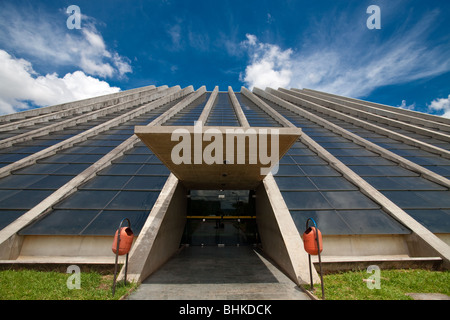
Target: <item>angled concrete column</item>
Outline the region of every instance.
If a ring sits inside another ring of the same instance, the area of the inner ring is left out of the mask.
[[[287,119],[277,112],[258,97],[246,88],[242,86],[241,91],[241,93],[256,104],[257,106],[267,113],[273,117],[281,124],[286,127],[297,127],[293,124]]]
[[[299,285],[303,285],[310,284],[310,273],[308,255],[303,247],[303,241],[282,196],[280,191],[271,173],[263,180],[263,184],[256,190],[256,218],[263,249],[283,270],[293,281]],[[241,93],[253,102],[264,111],[274,118],[285,127],[296,127],[290,121],[274,110],[254,94],[244,87],[241,87]],[[312,267],[313,283],[320,283],[319,277],[314,267]]]
[[[297,285],[304,285],[310,283],[310,277],[308,255],[304,249],[303,242],[276,183],[271,173],[263,180],[263,184],[256,190],[256,219],[263,250]],[[316,271],[313,267],[312,270],[314,283],[319,283],[320,280]]]
[[[217,85],[211,94],[210,97],[203,110],[198,120],[196,121],[203,123],[203,124],[206,123],[208,117],[215,102],[216,101],[219,90],[219,88]]]
[[[168,110],[160,116],[147,125],[148,126],[158,126],[164,123],[180,111],[186,107],[204,94],[206,93],[206,88],[207,87],[203,86],[196,91],[188,96],[180,102]]]
[[[179,182],[175,176],[171,174],[162,190],[129,254],[129,261],[127,273],[127,280],[140,283],[165,263],[176,253],[179,248],[186,221],[187,195],[187,191]],[[124,269],[123,267],[118,277],[119,281],[124,278]]]

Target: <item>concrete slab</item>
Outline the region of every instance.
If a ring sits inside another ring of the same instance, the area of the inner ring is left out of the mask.
[[[217,189],[238,190],[252,190],[258,186],[271,168],[275,166],[283,156],[297,140],[302,133],[300,128],[275,128],[255,127],[243,129],[234,127],[220,126],[213,128],[201,126],[159,126],[155,127],[143,126],[135,126],[135,133],[188,189],[197,190]],[[215,142],[209,142],[213,135]]]
[[[182,250],[165,265],[145,280],[135,292],[128,296],[127,300],[310,300],[309,296],[276,267],[250,246],[230,247],[200,246],[198,247],[187,247]]]
[[[411,297],[415,300],[450,300],[450,296],[444,295],[446,294],[434,293],[407,293],[406,295],[410,296]]]

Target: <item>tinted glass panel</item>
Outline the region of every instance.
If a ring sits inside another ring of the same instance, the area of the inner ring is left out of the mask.
[[[86,189],[107,190],[119,190],[123,188],[126,183],[130,180],[130,176],[98,176],[94,179],[93,179],[81,187],[80,186],[80,190]]]
[[[159,192],[142,191],[122,191],[107,205],[105,209],[114,210],[150,210],[153,206],[156,201],[157,197],[159,196]]]
[[[100,213],[82,232],[83,235],[114,235],[122,220],[122,219],[127,218],[130,220],[132,232],[137,236],[145,223],[148,216],[149,212],[145,211],[111,211],[105,210]],[[125,221],[125,225],[129,226],[128,225]]]
[[[303,171],[296,165],[280,165],[277,173],[276,176],[303,176],[305,175]]]
[[[311,181],[321,190],[357,190],[357,188],[352,184],[345,179],[341,177],[310,177]]]
[[[324,210],[322,211],[291,211],[292,217],[299,231],[304,231],[306,227],[307,218],[313,218],[316,222],[323,235],[340,235],[363,234],[410,234],[409,230],[391,218],[384,212],[380,210]],[[310,222],[309,226],[314,225]]]
[[[367,209],[378,208],[380,207],[360,192],[354,191],[339,191],[335,192],[329,191],[322,192],[324,196],[331,204],[335,209],[361,209],[359,208]]]
[[[2,229],[7,226],[15,220],[21,215],[27,211],[25,210],[0,210],[0,229]]]
[[[147,176],[134,176],[127,184],[125,188],[125,190],[161,190],[164,186],[167,180],[167,176],[159,176],[161,177],[155,176],[151,177]]]
[[[309,178],[305,177],[275,177],[275,179],[278,185],[280,190],[316,190],[316,188]]]
[[[85,226],[90,223],[99,212],[98,210],[54,210],[52,214],[48,215],[27,227],[20,232],[21,235],[31,235],[35,234],[44,235],[79,235]]]
[[[410,209],[433,208],[439,209],[444,208],[450,208],[450,197],[448,196],[448,192],[444,191],[382,191],[386,196],[402,208],[405,209]]]
[[[107,191],[79,190],[74,194],[66,200],[54,207],[60,209],[102,209],[106,207],[113,198],[119,192],[115,191]]]
[[[414,210],[410,209],[405,211],[412,216],[416,220],[428,228],[431,232],[436,233],[449,233],[450,227],[450,210],[435,210],[431,209],[421,210]]]
[[[54,191],[50,190],[48,191],[46,190],[0,190],[1,209],[11,209],[15,210],[22,209],[31,209],[41,201],[50,195]]]
[[[446,190],[444,187],[432,182],[428,180],[423,179],[419,177],[397,177],[393,178],[385,177],[365,177],[365,180],[379,190],[441,190]]]
[[[282,194],[287,206],[290,210],[301,209],[310,209],[308,210],[317,209],[334,209],[319,192],[290,192],[282,191]]]
[[[319,166],[321,165],[316,166],[312,166],[302,165],[301,168],[305,173],[306,175],[315,176],[340,176],[340,174],[330,167],[328,166]]]
[[[390,217],[382,210],[349,210],[347,211],[341,210],[337,212],[349,226],[354,234],[406,234],[411,232],[395,220]]]
[[[315,211],[295,211],[291,210],[291,215],[297,228],[301,234],[306,230],[306,223],[308,218],[312,218],[316,222],[319,229],[323,235],[333,235],[348,234],[352,234],[352,230],[348,226],[337,213],[337,212],[333,210]],[[310,226],[314,225],[311,222],[309,225]]]

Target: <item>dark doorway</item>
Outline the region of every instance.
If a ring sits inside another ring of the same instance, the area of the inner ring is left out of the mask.
[[[182,241],[182,244],[188,244],[194,246],[214,246],[221,245],[228,246],[253,245],[258,243],[258,239],[253,192],[242,190],[192,190],[188,202],[187,217],[187,221]]]

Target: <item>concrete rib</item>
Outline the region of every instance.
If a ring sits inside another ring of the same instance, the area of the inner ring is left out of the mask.
[[[253,93],[243,86],[241,89],[241,93],[256,104],[259,107],[266,112],[271,115],[281,124],[286,127],[297,127],[293,124],[287,119],[274,110],[258,97]]]
[[[71,116],[101,109],[120,104],[124,104],[126,102],[139,103],[138,101],[149,95],[152,95],[158,88],[155,87],[148,90],[129,94],[125,94],[119,97],[113,99],[109,99],[105,101],[89,104],[75,108],[71,108],[58,111],[48,114],[41,115],[9,123],[4,124],[0,124],[0,132],[18,129],[23,127],[27,127],[36,124],[46,122],[50,120],[57,119],[64,117]],[[168,86],[163,86],[158,89],[166,88]]]
[[[47,157],[56,153],[57,152],[71,147],[75,144],[85,140],[95,135],[105,131],[112,127],[120,124],[132,118],[154,109],[162,105],[165,100],[158,100],[163,97],[173,94],[181,89],[177,86],[172,88],[161,90],[153,94],[149,99],[156,100],[138,108],[130,111],[126,113],[81,133],[42,150],[8,165],[4,167],[0,168],[0,178],[4,177],[10,174],[14,171],[33,164],[40,159]],[[108,114],[115,111],[115,106],[113,110],[103,110]]]
[[[428,114],[416,111],[398,108],[390,106],[363,100],[346,97],[332,94],[306,88],[302,90],[306,92],[311,92],[326,96],[330,96],[335,97],[342,100],[349,101],[366,104],[367,105],[376,107],[381,109],[394,111],[398,113],[409,115],[433,121],[450,125],[450,119],[445,118],[435,115]]]
[[[206,123],[208,117],[215,102],[216,101],[219,90],[219,88],[220,87],[216,86],[212,93],[201,114],[197,121],[203,123],[203,124]]]
[[[318,93],[291,88],[290,90],[310,96],[313,96],[321,99],[351,107],[353,107],[369,112],[382,116],[408,123],[420,125],[439,132],[440,131],[450,132],[450,125],[421,118],[417,115],[415,116],[398,113],[397,110],[389,110],[364,104],[363,102],[357,102],[349,101],[329,96],[322,95]]]
[[[439,155],[447,159],[450,159],[450,151],[437,147],[398,133],[392,130],[386,129],[365,121],[342,113],[322,106],[312,102],[269,88],[268,87],[267,91],[287,101],[294,103],[304,104],[309,107],[319,110],[324,113],[353,124],[355,124],[361,127],[366,128],[385,135],[391,138],[401,141],[406,144],[414,146],[426,151]],[[297,108],[301,107],[295,106]]]
[[[425,178],[429,180],[444,186],[450,187],[450,180],[435,173],[404,158],[367,140],[356,135],[338,126],[292,104],[284,100],[277,96],[271,94],[270,92],[276,92],[272,89],[268,88],[266,92],[256,88],[254,90],[257,94],[265,96],[268,99],[278,104],[282,103],[284,107],[293,112],[301,115],[315,122],[336,133],[369,150],[380,154],[385,158],[392,161],[409,170],[411,170],[420,174]],[[320,105],[315,107],[320,108]],[[330,115],[334,115],[332,112]]]
[[[228,92],[232,105],[234,109],[239,122],[241,125],[241,127],[250,127],[250,126],[244,113],[243,112],[241,107],[237,99],[231,86],[228,87]]]
[[[38,116],[55,112],[72,108],[76,108],[82,106],[86,104],[91,104],[106,101],[120,97],[126,94],[141,92],[149,90],[155,88],[154,84],[146,87],[137,88],[112,94],[105,95],[86,99],[78,100],[73,102],[69,102],[61,104],[24,111],[1,116],[0,117],[0,123],[5,123],[15,121],[22,119],[27,118]]]
[[[281,230],[280,237],[283,237],[283,243],[286,248],[286,253],[288,257],[289,264],[285,263],[284,267],[285,271],[297,284],[302,285],[308,283],[310,277],[306,252],[302,248],[303,242],[296,226],[282,196],[277,183],[271,173],[262,181],[268,198],[268,204],[273,210],[273,220],[271,223],[275,225]],[[242,87],[240,92],[256,104],[260,108],[274,118],[285,127],[297,127],[246,88]],[[319,283],[319,276],[314,268],[312,271],[313,282]],[[280,253],[271,252],[270,254],[275,255]]]
[[[37,137],[43,136],[55,131],[62,130],[67,127],[87,122],[87,121],[95,119],[99,116],[101,116],[123,109],[136,104],[146,103],[150,101],[154,95],[150,93],[150,95],[142,97],[132,101],[122,103],[97,110],[84,114],[47,126],[17,135],[0,141],[0,148],[6,148],[11,146],[16,143],[25,142]]]
[[[432,130],[420,127],[397,120],[378,115],[368,111],[362,110],[359,108],[351,107],[312,96],[307,95],[303,93],[297,92],[290,90],[283,89],[279,89],[279,91],[314,103],[319,104],[325,107],[333,109],[343,113],[348,113],[359,118],[375,121],[379,123],[383,123],[393,127],[398,127],[405,130],[425,136],[428,136],[446,142],[450,142],[450,135]]]

